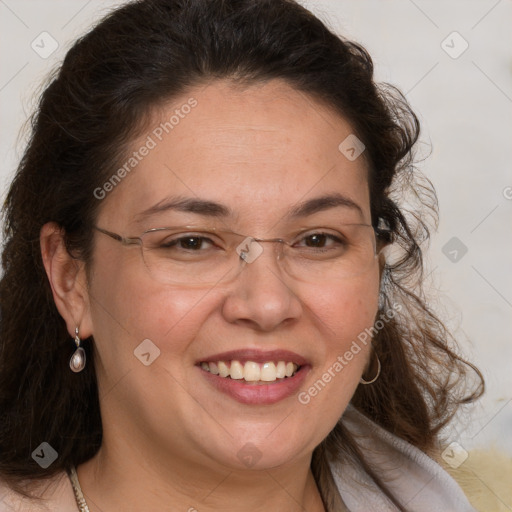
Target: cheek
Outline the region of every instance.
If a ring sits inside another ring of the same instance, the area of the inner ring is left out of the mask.
[[[180,357],[190,345],[208,314],[208,290],[180,289],[164,286],[150,277],[140,262],[115,262],[106,262],[95,272],[90,291],[95,343],[98,360],[102,367],[109,369],[108,378],[113,380],[120,377],[110,371],[122,373],[141,364],[134,356],[134,352],[143,341],[149,339],[160,351],[160,356],[168,357],[171,364],[175,360],[177,368]]]
[[[359,279],[348,280],[321,292],[312,295],[308,305],[317,319],[317,329],[321,331],[324,343],[318,346],[318,365],[299,397],[299,402],[309,408],[315,409],[317,414],[325,419],[325,436],[343,413],[358,385],[360,377],[367,363],[371,349],[369,332],[374,323],[378,307],[378,295],[379,287],[378,274],[372,274]]]
[[[357,338],[357,335],[373,325],[378,308],[378,302],[379,284],[378,275],[373,273],[358,279],[341,281],[338,286],[333,285],[328,288],[319,289],[305,296],[309,297],[308,306],[319,320],[319,324],[323,325],[330,347],[342,350],[346,344],[350,345],[350,341]]]

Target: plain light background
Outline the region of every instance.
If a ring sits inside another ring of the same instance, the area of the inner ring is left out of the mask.
[[[455,333],[463,353],[480,367],[486,379],[487,389],[485,397],[454,423],[446,433],[447,442],[456,442],[464,449],[495,447],[512,455],[512,274],[511,214],[512,210],[512,150],[511,137],[512,115],[512,2],[508,0],[358,0],[304,0],[303,4],[311,9],[338,33],[363,44],[375,60],[377,81],[391,82],[403,91],[422,122],[421,155],[428,156],[418,167],[435,184],[440,204],[440,225],[426,254],[428,280],[432,293],[431,303]],[[63,58],[71,43],[114,6],[123,3],[93,0],[29,1],[0,0],[0,158],[0,191],[4,196],[23,149],[24,137],[18,133],[32,110],[43,79]],[[48,54],[57,43],[56,50]]]

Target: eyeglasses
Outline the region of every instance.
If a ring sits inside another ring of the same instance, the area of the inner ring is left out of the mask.
[[[94,225],[95,229],[126,246],[137,245],[141,246],[142,259],[151,276],[160,282],[187,286],[206,285],[229,282],[239,275],[245,267],[254,263],[264,251],[264,244],[272,244],[281,269],[295,279],[309,283],[327,283],[360,275],[370,271],[381,249],[391,242],[391,231],[379,221],[379,228],[364,224],[338,224],[334,223],[328,228],[323,227],[302,229],[284,238],[261,239],[202,225],[154,228],[144,232],[138,237],[125,237]]]

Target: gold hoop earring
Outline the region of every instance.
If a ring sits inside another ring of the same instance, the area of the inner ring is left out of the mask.
[[[381,364],[377,354],[375,352],[375,356],[377,361],[377,372],[375,376],[375,377],[368,381],[366,381],[362,376],[360,379],[360,383],[364,385],[372,384],[373,383],[379,378],[381,371]]]
[[[75,373],[79,373],[85,368],[86,360],[86,354],[84,349],[80,346],[81,342],[79,335],[79,330],[77,326],[75,329],[75,337],[74,341],[77,347],[70,359],[69,365],[71,370]]]

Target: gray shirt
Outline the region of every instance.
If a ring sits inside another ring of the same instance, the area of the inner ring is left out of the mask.
[[[374,467],[389,489],[409,512],[475,512],[461,489],[453,478],[435,461],[416,447],[383,429],[349,405],[341,420],[355,438],[367,461]],[[371,511],[386,512],[396,511],[396,508],[360,467],[348,462],[331,462],[330,466],[341,496],[351,512],[367,512]]]

